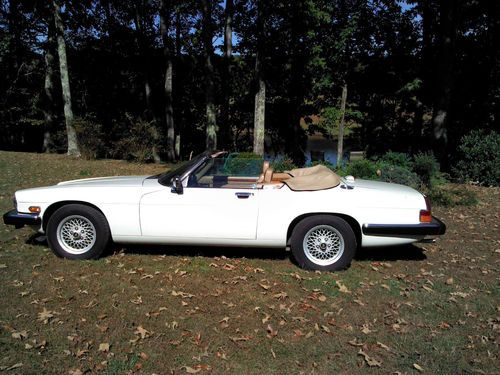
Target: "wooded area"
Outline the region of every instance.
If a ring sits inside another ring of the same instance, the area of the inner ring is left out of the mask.
[[[410,0],[406,1],[310,0],[299,1],[229,0],[224,1],[134,0],[92,0],[72,1],[2,0],[0,10],[0,148],[10,150],[59,152],[90,157],[125,158],[172,161],[209,148],[289,155],[297,164],[304,161],[303,147],[308,132],[319,131],[334,139],[343,133],[350,138],[343,148],[339,139],[339,154],[354,148],[375,156],[389,150],[412,153],[432,149],[445,168],[453,163],[459,139],[473,129],[495,130],[500,110],[500,5],[498,1],[478,0]]]

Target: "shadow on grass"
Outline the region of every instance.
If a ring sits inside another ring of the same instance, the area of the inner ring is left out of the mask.
[[[363,248],[358,250],[355,257],[355,260],[360,261],[385,261],[383,262],[400,260],[407,261],[421,261],[427,259],[427,257],[421,248],[413,244],[404,245],[391,247]]]
[[[173,245],[169,246],[165,245],[115,245],[115,250],[122,250],[128,254],[164,255],[185,257],[196,256],[208,257],[211,258],[224,256],[228,258],[266,259],[277,259],[281,260],[289,258],[290,253],[284,249],[278,248],[256,248],[234,247],[209,246]]]
[[[177,245],[126,245],[114,244],[109,247],[104,256],[108,256],[116,252],[122,251],[127,254],[160,255],[179,256],[183,257],[198,256],[211,258],[224,256],[228,258],[266,259],[271,260],[283,260],[291,257],[291,252],[281,248],[256,248],[236,247]],[[399,260],[408,261],[420,261],[428,259],[421,248],[412,244],[400,246],[358,249],[355,257],[355,261],[395,261]],[[26,244],[48,247],[46,237],[41,234],[35,233],[26,240]]]

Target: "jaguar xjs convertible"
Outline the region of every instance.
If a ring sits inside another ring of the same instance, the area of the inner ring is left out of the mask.
[[[260,163],[257,171],[243,172],[245,160],[221,151],[200,154],[174,170],[153,176],[138,176],[93,178],[61,182],[54,186],[35,188],[16,191],[14,199],[15,209],[3,215],[5,224],[21,227],[25,225],[35,226],[41,233],[45,233],[50,247],[56,255],[71,259],[94,259],[100,257],[110,241],[122,244],[160,244],[290,248],[298,265],[307,269],[333,271],[348,268],[358,247],[375,247],[406,244],[426,240],[445,233],[446,227],[440,220],[432,216],[429,201],[424,195],[409,187],[396,184],[356,179],[351,176],[342,178],[326,167],[320,165],[292,170],[285,173],[275,173],[267,161]]]

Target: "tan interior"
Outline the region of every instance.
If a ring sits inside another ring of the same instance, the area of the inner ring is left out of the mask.
[[[322,165],[318,165],[313,167],[295,169],[288,172],[292,177],[283,181],[288,185],[291,190],[298,191],[309,191],[329,189],[338,186],[340,183],[340,177],[328,168]]]
[[[307,191],[322,190],[332,188],[340,184],[340,177],[328,168],[322,165],[306,168],[300,168],[282,173],[275,173],[269,162],[266,160],[263,164],[263,172],[257,180],[253,177],[210,176],[205,176],[200,179],[199,183],[206,187],[215,188],[248,189],[257,188],[281,188],[285,183],[291,190],[298,191]]]

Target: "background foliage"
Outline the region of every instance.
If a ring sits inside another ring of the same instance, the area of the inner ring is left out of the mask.
[[[493,130],[498,120],[500,98],[499,25],[499,3],[494,1],[432,1],[409,0],[405,1],[311,0],[293,2],[277,0],[264,5],[265,46],[261,46],[263,76],[266,83],[266,151],[287,155],[297,164],[302,162],[307,131],[317,130],[334,139],[338,130],[340,98],[343,85],[348,88],[346,120],[347,149],[364,150],[368,157],[383,155],[389,150],[412,154],[432,150],[446,171],[460,160],[460,167],[452,170],[461,177],[493,184],[498,183],[498,172],[486,176],[482,166],[470,160],[466,135],[473,129]],[[165,153],[164,92],[165,57],[159,22],[160,1],[85,0],[76,2],[60,1],[65,31],[74,112],[78,119],[79,137],[84,156],[152,160],[155,153]],[[51,2],[28,0],[1,0],[0,8],[0,149],[64,152],[66,141],[58,67],[54,66],[53,100],[47,100],[44,89],[48,66],[44,60],[50,50],[58,56],[48,39],[52,21]],[[234,0],[232,21],[233,50],[229,60],[223,56],[223,33],[227,15],[226,2],[209,1],[215,54],[212,58],[217,120],[222,135],[217,148],[252,151],[253,128],[255,56],[258,48],[256,16],[259,0]],[[168,32],[173,60],[173,111],[181,158],[205,149],[205,68],[201,6],[199,1],[172,1]],[[413,174],[402,177],[401,164],[394,163],[394,169],[382,171],[388,180],[414,180]],[[373,174],[369,166],[360,163],[350,167],[364,169]],[[499,160],[497,147],[492,149],[494,156],[490,160]],[[150,98],[145,91],[145,82],[150,84]],[[52,114],[52,123],[46,122],[47,111]],[[44,136],[50,133],[50,142],[44,145]]]

